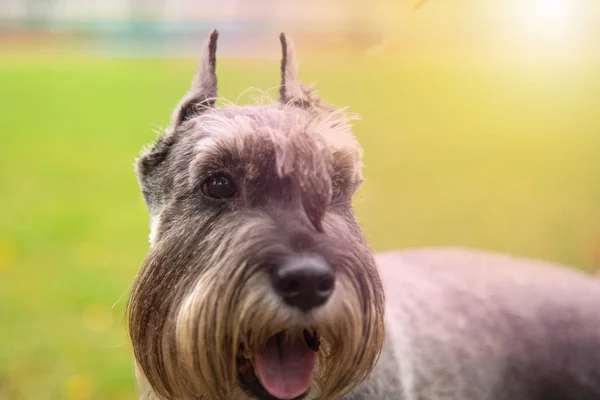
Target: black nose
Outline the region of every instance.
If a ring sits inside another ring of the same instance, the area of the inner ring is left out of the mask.
[[[322,258],[317,256],[302,256],[300,257],[292,257],[273,269],[271,273],[271,277],[273,286],[282,299],[291,306],[299,308],[304,312],[324,304],[333,292],[335,283],[335,276],[333,271],[329,264]]]

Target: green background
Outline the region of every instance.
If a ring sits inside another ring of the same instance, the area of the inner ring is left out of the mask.
[[[191,80],[197,60],[137,60],[92,58],[66,54],[5,53],[0,59],[0,399],[135,399],[131,352],[125,329],[124,310],[130,286],[147,250],[148,220],[132,167],[142,147],[153,141]],[[304,57],[301,72],[303,80],[315,83],[326,101],[362,115],[362,121],[355,124],[355,131],[365,150],[365,184],[355,199],[356,212],[375,250],[420,246],[451,245],[480,247],[558,261],[592,272],[600,233],[600,130],[600,75],[594,65],[502,67],[458,61],[388,60],[381,56],[341,54],[336,58]],[[220,95],[233,100],[248,86],[271,88],[279,81],[277,61],[219,60]]]

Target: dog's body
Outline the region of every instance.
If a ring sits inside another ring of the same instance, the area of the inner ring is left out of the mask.
[[[596,280],[568,270],[476,251],[437,249],[373,255],[363,237],[352,211],[352,197],[362,181],[360,146],[352,136],[347,114],[323,105],[313,92],[297,82],[295,55],[288,38],[280,36],[283,48],[281,102],[257,106],[216,107],[216,32],[212,33],[191,89],[176,109],[170,129],[137,161],[137,173],[152,221],[151,250],[133,288],[129,306],[129,325],[136,361],[136,373],[144,400],[245,400],[312,399],[384,400],[600,400],[600,286]]]
[[[600,285],[590,276],[557,264],[468,249],[418,249],[377,255],[377,261],[386,290],[386,343],[378,364],[370,377],[356,392],[343,399],[348,400],[372,399],[426,400],[600,400]]]

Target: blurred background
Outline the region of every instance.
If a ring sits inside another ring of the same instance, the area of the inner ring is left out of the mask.
[[[221,30],[218,67],[221,95],[234,101],[247,86],[275,90],[279,79],[279,31],[286,31],[296,38],[303,81],[315,84],[326,101],[362,115],[354,130],[365,149],[365,183],[355,202],[357,214],[375,250],[421,246],[472,246],[561,262],[592,273],[600,266],[600,8],[599,0],[319,0],[216,0],[0,0],[0,399],[39,400],[136,399],[131,352],[125,328],[124,312],[128,291],[147,250],[148,219],[131,165],[143,146],[152,142],[192,80],[200,48],[210,28]],[[252,101],[252,95],[239,97],[240,104]]]

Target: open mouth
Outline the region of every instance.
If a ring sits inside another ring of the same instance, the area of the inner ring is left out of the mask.
[[[256,354],[248,354],[242,347],[237,358],[238,377],[243,388],[250,394],[260,400],[298,400],[304,397],[309,391],[317,353],[320,345],[318,333],[304,330],[301,337],[286,337],[286,331],[282,331],[270,338],[262,350]]]

